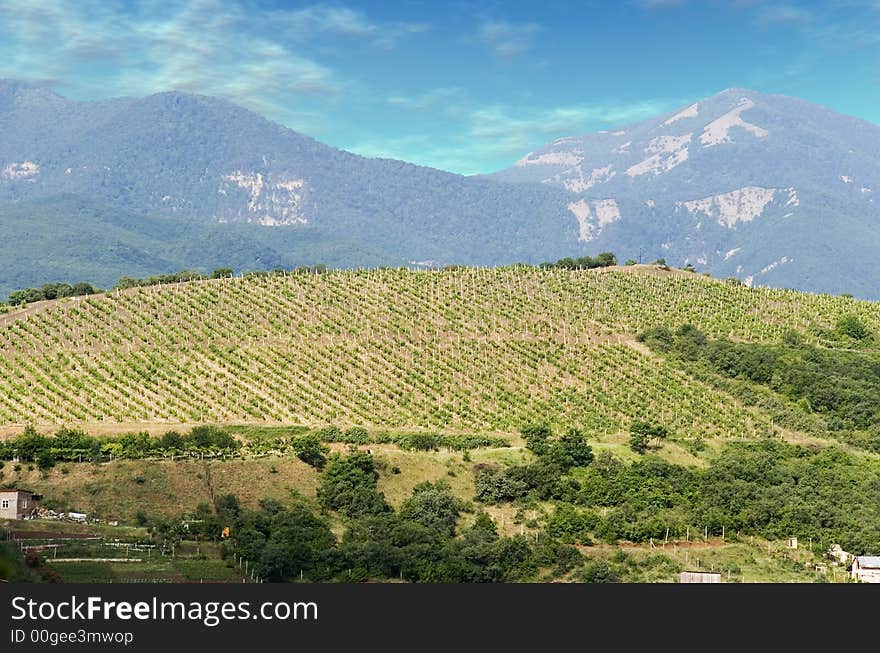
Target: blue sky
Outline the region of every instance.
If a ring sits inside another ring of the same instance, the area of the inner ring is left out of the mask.
[[[465,174],[494,171],[512,164],[529,150],[558,137],[587,133],[657,115],[731,87],[795,95],[880,124],[880,0],[829,0],[822,2],[759,0],[639,0],[559,2],[553,0],[510,2],[433,1],[302,3],[237,0],[198,0],[189,3],[44,0],[0,0],[0,76],[35,81],[78,100],[142,95],[169,90],[181,90],[225,97],[329,144],[369,156],[388,156]]]

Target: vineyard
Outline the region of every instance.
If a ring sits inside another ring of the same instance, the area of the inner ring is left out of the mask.
[[[526,423],[576,424],[598,433],[617,433],[637,418],[662,423],[681,436],[755,437],[771,431],[769,419],[703,384],[635,342],[634,335],[647,328],[692,323],[709,336],[756,342],[776,342],[790,328],[813,340],[844,314],[856,315],[874,330],[880,330],[880,306],[847,298],[734,285],[701,276],[646,267],[581,271],[520,266],[494,269],[470,268],[439,271],[384,269],[226,278],[138,288],[42,303],[0,314],[0,425],[39,425],[150,422],[274,423],[511,432]]]

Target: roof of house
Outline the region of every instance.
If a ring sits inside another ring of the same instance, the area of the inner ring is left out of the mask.
[[[859,567],[866,568],[871,568],[880,569],[880,556],[856,556],[856,560],[858,563]]]
[[[13,493],[17,492],[34,495],[35,494],[31,491],[19,488],[0,488],[0,493]]]

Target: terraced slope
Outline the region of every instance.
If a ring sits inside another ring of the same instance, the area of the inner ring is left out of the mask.
[[[736,286],[705,277],[645,267],[582,271],[514,267],[497,269],[473,268],[440,271],[378,270],[233,278],[144,288],[36,305],[0,316],[0,424],[127,422],[273,422],[510,431],[535,420],[578,425],[607,433],[623,430],[632,419],[658,419],[681,434],[751,437],[769,432],[769,420],[687,376],[637,344],[632,336],[648,327],[693,323],[711,336],[770,342],[792,327],[806,335],[831,326],[844,313],[855,313],[874,329],[880,327],[880,305],[840,297]]]

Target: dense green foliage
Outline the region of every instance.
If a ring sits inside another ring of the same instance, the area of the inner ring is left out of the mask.
[[[34,582],[53,581],[57,579],[41,567],[39,558],[34,555],[24,556],[12,541],[0,541],[0,580],[8,582]]]
[[[488,464],[476,464],[475,493],[476,499],[485,503],[494,503],[528,498],[543,499],[559,498],[565,495],[566,482],[564,478],[573,468],[589,466],[595,457],[583,433],[577,429],[569,428],[560,436],[553,438],[548,428],[542,425],[534,425],[523,428],[523,434],[530,448],[537,455],[537,460],[530,463],[506,467]]]
[[[39,301],[59,299],[68,297],[89,295],[103,292],[89,283],[81,282],[72,285],[67,283],[50,283],[37,287],[28,288],[11,292],[6,302],[13,306],[26,304]]]
[[[338,511],[349,517],[387,512],[389,508],[382,493],[377,490],[378,472],[374,467],[373,458],[369,454],[357,452],[345,457],[337,453],[331,456],[322,477],[322,483],[318,491],[318,499],[325,508]]]
[[[41,468],[50,467],[57,461],[86,461],[99,462],[117,458],[138,459],[156,455],[177,455],[215,453],[234,454],[240,445],[230,433],[218,427],[210,426],[196,426],[184,435],[174,431],[169,431],[159,437],[152,437],[145,432],[127,433],[114,438],[91,436],[78,429],[62,428],[53,436],[42,435],[29,425],[20,435],[0,443],[0,460],[18,460],[38,462]]]
[[[656,351],[673,356],[691,366],[699,366],[730,379],[744,380],[762,386],[790,403],[805,415],[815,414],[823,418],[825,431],[834,432],[858,430],[868,433],[863,439],[871,447],[880,450],[880,356],[875,352],[836,349],[805,344],[796,332],[785,332],[780,344],[743,343],[723,339],[711,340],[693,326],[686,325],[673,332],[664,328],[655,328],[640,334],[639,338]],[[871,337],[863,322],[851,315],[842,317],[837,326],[839,336],[862,341]]]
[[[603,267],[609,267],[617,265],[617,259],[614,253],[608,252],[603,252],[594,257],[588,256],[573,258],[568,257],[557,260],[555,263],[549,262],[542,263],[540,267],[545,269],[554,268],[571,269],[569,270],[591,269]]]
[[[416,582],[495,582],[524,580],[534,576],[540,559],[556,565],[555,547],[541,552],[524,537],[500,537],[492,520],[484,513],[478,514],[472,526],[457,530],[460,513],[467,508],[452,493],[445,481],[418,484],[397,513],[391,509],[376,489],[378,474],[370,456],[356,453],[346,456],[330,456],[317,496],[324,509],[337,510],[345,517],[345,531],[340,541],[333,535],[327,514],[322,514],[314,505],[301,499],[286,507],[273,500],[262,500],[259,510],[242,510],[233,496],[219,497],[213,512],[205,505],[191,531],[216,539],[223,526],[230,526],[231,536],[225,551],[253,562],[261,578],[271,581],[361,581],[369,579],[400,579]],[[558,567],[566,572],[580,562],[580,556],[564,549]]]
[[[593,463],[555,481],[548,496],[559,502],[547,522],[547,533],[565,542],[589,543],[593,536],[612,543],[621,540],[640,542],[667,537],[684,538],[689,531],[692,538],[706,534],[735,538],[737,534],[779,539],[794,535],[811,539],[826,547],[836,542],[855,554],[880,550],[880,505],[874,500],[880,488],[880,471],[874,466],[832,447],[816,451],[771,440],[728,444],[706,469],[686,468],[649,455],[629,465],[604,452]],[[519,466],[502,470],[476,467],[477,496],[485,501],[500,502],[531,496]]]
[[[491,447],[498,448],[510,446],[509,442],[502,437],[479,434],[443,434],[428,432],[396,433],[378,433],[370,434],[364,427],[354,426],[344,431],[334,425],[317,430],[316,435],[323,442],[359,445],[370,444],[395,444],[403,449],[419,451],[427,451],[445,449],[453,451],[462,451],[479,448]]]
[[[645,453],[647,450],[651,441],[653,440],[658,442],[668,437],[669,432],[666,427],[650,424],[641,420],[637,420],[632,423],[629,430],[630,436],[629,446],[634,451],[638,453]]]
[[[124,289],[138,287],[150,286],[191,281],[206,278],[202,273],[194,270],[186,270],[168,274],[154,275],[143,278],[121,277],[113,289]]]

